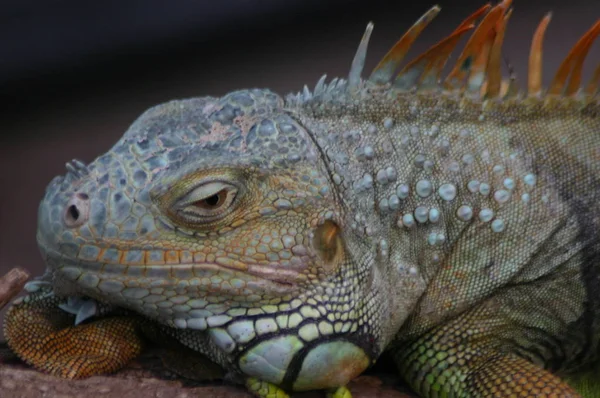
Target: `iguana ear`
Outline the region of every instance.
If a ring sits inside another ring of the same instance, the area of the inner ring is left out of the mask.
[[[314,233],[313,246],[323,261],[324,268],[327,273],[330,273],[336,270],[341,263],[341,257],[343,254],[343,243],[340,235],[341,229],[337,224],[329,220],[318,226]]]

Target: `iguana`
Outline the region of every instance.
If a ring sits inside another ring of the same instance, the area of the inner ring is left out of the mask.
[[[598,360],[600,336],[600,66],[587,86],[580,89],[583,61],[600,29],[600,20],[573,46],[548,89],[542,87],[542,42],[551,15],[544,17],[532,39],[526,94],[519,91],[514,78],[503,79],[501,46],[512,8],[509,0],[493,6],[487,4],[465,20],[449,36],[402,67],[402,60],[417,37],[441,9],[436,6],[427,11],[388,52],[368,78],[361,78],[373,24],[367,26],[347,79],[319,80],[314,89],[283,97],[264,89],[235,91],[220,98],[204,97],[173,101],[151,108],[138,118],[113,148],[88,165],[76,160],[67,164],[68,173],[51,181],[40,205],[37,239],[47,265],[47,273],[27,286],[28,295],[16,301],[6,316],[5,331],[11,349],[32,366],[64,377],[77,378],[118,369],[140,352],[144,329],[204,355],[241,380],[258,397],[286,397],[287,392],[324,389],[333,397],[351,397],[345,385],[375,362],[385,350],[393,356],[402,377],[420,396],[575,397],[577,387],[564,380]],[[441,74],[454,47],[471,30],[473,34],[443,80]]]

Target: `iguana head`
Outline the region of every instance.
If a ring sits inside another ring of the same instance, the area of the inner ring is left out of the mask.
[[[75,160],[67,165],[69,172],[51,182],[39,210],[38,241],[49,267],[57,294],[81,295],[128,308],[175,328],[208,332],[216,346],[245,373],[282,384],[291,362],[307,367],[296,379],[294,389],[315,388],[315,376],[322,387],[341,385],[360,372],[376,357],[391,334],[386,323],[393,316],[388,281],[376,264],[377,249],[352,232],[355,214],[343,205],[333,173],[315,141],[323,133],[304,128],[296,111],[287,109],[282,99],[266,89],[233,92],[220,99],[202,98],[168,102],[144,113],[113,148],[87,166]],[[321,367],[344,363],[345,373],[335,366],[335,377]]]

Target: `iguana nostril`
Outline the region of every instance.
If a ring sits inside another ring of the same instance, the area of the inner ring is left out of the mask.
[[[75,205],[72,205],[68,207],[68,215],[72,220],[77,221],[80,215],[79,211]]]
[[[67,204],[66,209],[64,215],[64,223],[68,228],[72,228],[77,227],[83,225],[87,221],[89,214],[89,196],[84,193],[77,193],[71,198]]]

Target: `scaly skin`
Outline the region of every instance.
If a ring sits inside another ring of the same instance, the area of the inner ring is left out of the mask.
[[[575,69],[560,69],[548,93],[541,93],[541,39],[548,20],[543,21],[533,42],[528,97],[516,96],[515,86],[500,79],[500,49],[510,1],[482,9],[439,45],[408,65],[391,85],[393,75],[409,43],[439,10],[434,7],[388,55],[368,80],[360,79],[370,25],[356,55],[348,80],[320,81],[314,91],[282,98],[267,90],[241,90],[219,98],[203,97],[166,103],[146,111],[111,150],[87,166],[77,162],[68,165],[69,173],[52,181],[39,208],[38,241],[49,271],[28,288],[32,296],[11,307],[5,328],[11,348],[34,366],[71,378],[111,371],[138,353],[141,345],[138,324],[148,322],[186,346],[205,355],[245,381],[247,387],[260,397],[284,397],[291,391],[326,389],[335,397],[350,397],[345,385],[372,364],[384,350],[391,350],[403,378],[422,396],[578,396],[561,378],[597,361],[599,339],[600,189],[600,107],[595,79],[585,92],[578,92],[579,65],[600,29],[597,23],[574,49],[565,64]],[[435,83],[453,45],[483,13],[484,17],[447,80]],[[86,322],[61,331],[54,328],[60,305]],[[84,358],[97,354],[120,362],[110,369]],[[49,357],[37,344],[42,338],[58,347]],[[100,344],[100,354],[90,345],[77,342],[83,334]],[[140,315],[142,320],[117,315],[123,309]],[[102,348],[104,343],[123,344],[123,349]],[[65,304],[61,297],[83,297]],[[82,365],[70,371],[73,361]]]

